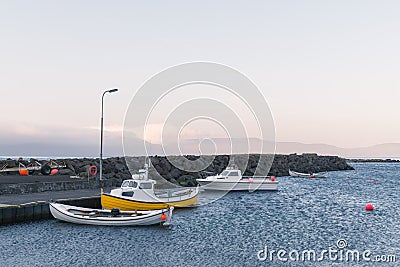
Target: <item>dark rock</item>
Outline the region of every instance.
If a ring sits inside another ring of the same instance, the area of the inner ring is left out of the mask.
[[[87,173],[90,166],[91,165],[82,165],[82,166],[78,168],[77,172],[79,173],[86,172]]]
[[[169,179],[175,179],[175,180],[182,175],[182,173],[179,169],[175,168],[174,169],[170,171],[168,175],[170,176],[168,177],[172,177]]]
[[[88,173],[86,172],[80,172],[80,174],[79,172],[77,176],[82,177],[83,178],[88,177]]]
[[[73,175],[74,174],[76,173],[74,165],[70,163],[66,163],[67,168],[72,171]]]
[[[4,162],[6,163],[8,168],[12,168],[17,167],[17,163],[16,161],[11,159],[8,159]]]
[[[103,178],[107,179],[114,178],[116,177],[116,173],[114,172],[110,172],[108,173],[103,175]]]
[[[126,166],[125,164],[118,163],[118,162],[114,164],[114,169],[116,169],[118,171],[122,171],[128,168]]]
[[[75,172],[70,169],[60,169],[57,174],[62,175],[68,175],[70,176],[75,175]]]
[[[191,175],[184,175],[180,177],[177,180],[178,184],[182,186],[192,186],[196,184],[195,179],[196,178]]]

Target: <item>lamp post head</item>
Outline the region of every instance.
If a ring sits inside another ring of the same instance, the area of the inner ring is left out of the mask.
[[[109,90],[106,92],[113,93],[118,91],[118,89],[116,88],[114,89]]]

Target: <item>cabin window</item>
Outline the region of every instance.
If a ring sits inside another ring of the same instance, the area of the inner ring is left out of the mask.
[[[152,183],[141,183],[140,185],[140,189],[152,189]]]
[[[137,182],[133,181],[124,181],[121,186],[122,187],[129,187],[136,188],[137,186]]]
[[[229,171],[225,171],[227,170],[224,171],[219,175],[224,176],[228,175]]]
[[[125,191],[127,192],[122,192],[122,196],[131,197],[133,197],[134,192],[132,191]]]
[[[239,176],[238,172],[236,171],[231,171],[228,176]]]
[[[130,181],[129,183],[129,187],[136,188],[137,186],[137,182],[133,181]]]

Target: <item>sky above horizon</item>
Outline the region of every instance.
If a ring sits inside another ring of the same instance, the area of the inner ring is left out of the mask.
[[[322,143],[346,148],[369,146],[384,143],[400,143],[400,127],[398,122],[400,91],[400,22],[398,1],[348,1],[344,2],[298,1],[262,1],[250,3],[246,1],[205,1],[197,2],[177,1],[112,1],[2,1],[0,5],[0,82],[1,101],[0,110],[0,155],[14,147],[34,143],[42,145],[80,145],[82,149],[99,143],[100,108],[101,93],[106,89],[119,88],[119,92],[105,97],[105,154],[112,154],[116,146],[121,147],[125,113],[135,93],[146,80],[168,67],[186,62],[207,61],[224,64],[242,72],[256,84],[268,102],[274,118],[276,142]]]

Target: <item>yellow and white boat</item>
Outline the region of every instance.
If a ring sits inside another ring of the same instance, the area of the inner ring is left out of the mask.
[[[139,174],[132,175],[132,179],[124,180],[120,188],[114,189],[109,193],[101,193],[101,204],[104,209],[110,209],[117,208],[121,210],[143,210],[164,209],[172,206],[173,207],[181,208],[186,207],[193,207],[197,205],[199,191],[199,187],[193,188],[179,188],[160,191],[155,191],[154,187],[156,181],[148,178],[148,165],[146,164],[144,169],[139,170]]]

